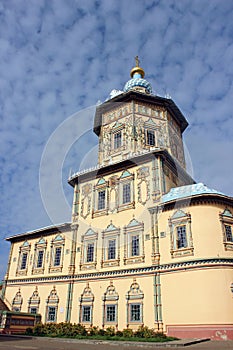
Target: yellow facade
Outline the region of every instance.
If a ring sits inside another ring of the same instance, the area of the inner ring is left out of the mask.
[[[233,240],[232,236],[233,220],[233,199],[196,182],[186,173],[182,137],[182,133],[187,125],[187,121],[172,100],[152,95],[148,81],[137,76],[141,72],[135,67],[134,76],[126,85],[125,91],[97,107],[94,129],[99,138],[99,150],[98,165],[96,169],[75,174],[68,181],[74,189],[74,196],[71,223],[41,229],[10,237],[11,248],[5,282],[5,301],[13,310],[41,313],[43,322],[79,322],[88,327],[93,325],[104,328],[111,326],[121,330],[127,327],[135,329],[142,325],[182,337],[199,336],[209,336],[213,338],[233,338]]]

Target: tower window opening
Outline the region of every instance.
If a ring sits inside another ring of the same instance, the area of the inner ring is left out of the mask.
[[[147,145],[154,146],[155,146],[155,132],[152,130],[146,130],[146,141]]]
[[[122,143],[122,135],[121,131],[119,132],[114,133],[114,149],[117,149],[121,147]]]

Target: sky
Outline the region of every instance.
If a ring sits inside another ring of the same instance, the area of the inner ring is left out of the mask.
[[[139,54],[140,62],[146,73],[146,78],[152,85],[154,94],[165,97],[168,93],[189,121],[189,126],[183,135],[194,179],[233,197],[233,114],[232,109],[233,87],[233,0],[227,0],[81,0],[0,0],[0,187],[1,191],[0,212],[0,278],[4,277],[10,244],[5,241],[5,237],[38,228],[71,220],[72,187],[67,184],[69,174],[95,162],[97,138],[92,131],[93,118],[96,104],[105,101],[112,89],[122,90],[129,77],[130,70],[134,65],[134,57]]]

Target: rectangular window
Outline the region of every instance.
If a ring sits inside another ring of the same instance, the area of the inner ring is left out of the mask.
[[[116,306],[114,305],[107,305],[106,308],[106,322],[115,322],[116,320]]]
[[[27,261],[27,259],[28,253],[23,253],[22,256],[21,264],[20,269],[22,270],[26,269]]]
[[[106,209],[105,208],[105,190],[103,191],[99,191],[98,194],[98,210]]]
[[[60,266],[61,260],[61,249],[63,248],[59,247],[56,247],[58,248],[55,248],[54,264],[54,266]]]
[[[151,146],[155,146],[155,134],[153,130],[147,130],[146,132],[146,136],[147,144]]]
[[[82,309],[82,322],[90,322],[91,320],[91,306],[83,306]]]
[[[226,241],[231,242],[233,242],[232,227],[229,225],[225,225],[225,231],[226,237]]]
[[[177,246],[178,250],[180,248],[186,248],[187,246],[186,228],[186,227],[187,226],[178,226],[177,229]]]
[[[44,252],[45,251],[41,250],[39,251],[38,251],[37,266],[37,268],[41,268],[43,265],[43,260]]]
[[[139,321],[141,321],[141,304],[131,304],[130,307],[130,321],[134,322]]]
[[[109,240],[108,243],[108,260],[115,259],[116,257],[116,240]]]
[[[86,261],[89,262],[93,262],[94,260],[94,243],[89,243],[87,246],[87,257]]]
[[[131,188],[130,183],[126,183],[128,184],[123,184],[123,204],[130,203],[131,201]]]
[[[48,314],[47,321],[50,322],[55,322],[56,320],[56,308],[54,307],[49,306],[48,309]]]
[[[122,144],[122,136],[121,132],[116,132],[118,133],[114,133],[114,149],[120,148]]]
[[[139,236],[137,235],[133,236],[132,235],[131,242],[131,255],[133,256],[137,256],[141,255],[139,253]]]
[[[37,308],[35,307],[31,307],[30,309],[30,313],[35,314],[37,313]]]

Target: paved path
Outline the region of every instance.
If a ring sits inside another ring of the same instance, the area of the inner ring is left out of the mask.
[[[209,341],[196,344],[192,345],[187,345],[184,347],[185,342],[182,342],[183,346],[174,347],[175,344],[172,342],[165,347],[161,344],[155,343],[146,344],[140,343],[111,342],[107,341],[89,340],[86,341],[82,340],[66,339],[44,338],[20,338],[13,336],[6,336],[0,335],[0,350],[46,350],[110,350],[108,349],[117,350],[137,350],[135,349],[149,350],[153,349],[160,350],[166,350],[171,349],[182,350],[186,349],[195,350],[233,350],[233,341]]]

